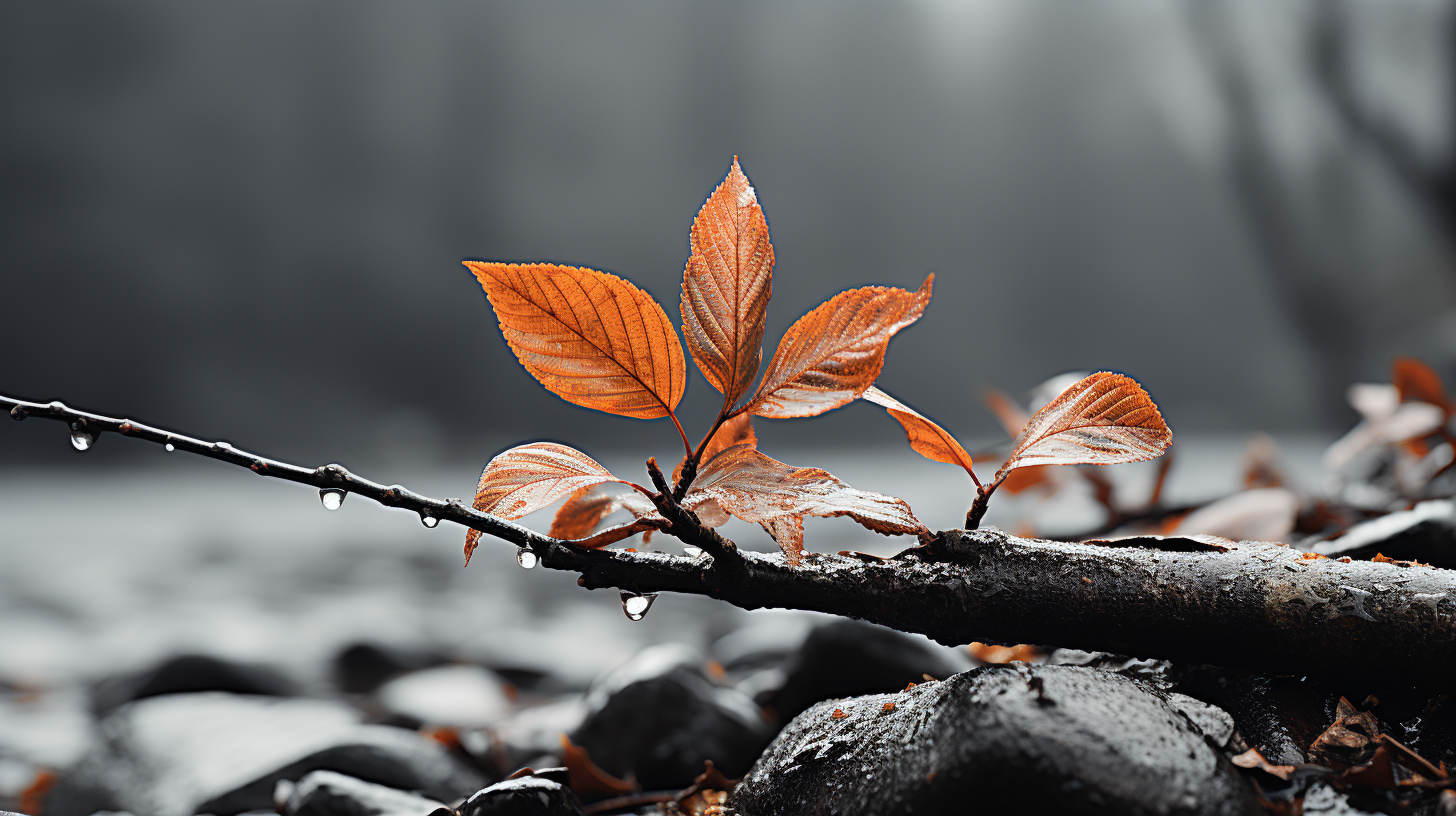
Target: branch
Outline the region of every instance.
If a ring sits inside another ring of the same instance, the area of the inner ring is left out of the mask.
[[[706,558],[621,550],[582,550],[470,508],[363,480],[336,466],[305,469],[124,420],[0,397],[16,417],[35,416],[75,423],[73,430],[86,433],[115,432],[251,468],[257,473],[322,488],[346,489],[384,504],[459,523],[535,551],[545,567],[579,573],[580,586],[644,593],[668,591],[709,596],[746,609],[773,607],[812,610],[864,619],[956,646],[970,642],[1031,643],[1247,668],[1274,674],[1393,674],[1412,681],[1456,679],[1456,571],[1376,562],[1307,561],[1289,547],[1255,542],[1212,544],[1198,538],[1149,538],[1075,544],[1018,538],[996,530],[941,532],[930,542],[890,558],[812,555],[791,568],[781,555],[738,552],[731,568]]]

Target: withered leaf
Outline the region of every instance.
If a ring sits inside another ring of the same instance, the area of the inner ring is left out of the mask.
[[[841,292],[794,323],[781,340],[757,392],[748,405],[749,412],[769,418],[805,417],[820,414],[853,401],[872,385],[882,368],[888,344],[895,333],[919,319],[930,299],[934,275],[929,276],[916,293],[892,287],[867,287]]]
[[[960,466],[969,473],[972,472],[972,457],[954,437],[937,424],[913,409],[905,405],[876,387],[872,386],[861,395],[864,399],[881,406],[902,425],[913,450],[934,461]]]
[[[630,483],[618,479],[597,462],[583,453],[567,446],[548,442],[537,442],[514,447],[493,458],[482,472],[473,505],[476,510],[510,520],[518,519],[578,490],[606,482]],[[465,553],[468,561],[479,540],[479,531],[472,530],[467,533]]]
[[[1109,464],[1147,460],[1160,456],[1171,442],[1172,435],[1151,398],[1134,380],[1121,374],[1098,372],[1080,380],[1036,413],[1028,422],[1016,439],[1010,456],[997,472],[997,480],[1016,468],[1032,465]]]
[[[732,405],[749,389],[760,368],[766,307],[771,294],[774,257],[768,226],[754,190],[735,158],[725,178],[711,194],[696,217],[690,233],[691,252],[683,276],[680,310],[689,351],[707,380],[725,396],[725,405]]]
[[[1428,403],[1442,408],[1449,414],[1452,408],[1446,396],[1443,383],[1438,373],[1423,361],[1409,357],[1396,357],[1392,363],[1392,384],[1396,388],[1401,402],[1414,401]]]
[[[703,517],[703,511],[715,504],[722,510],[750,523],[772,522],[770,534],[784,537],[778,542],[789,558],[797,560],[802,543],[802,530],[792,522],[785,524],[781,518],[809,515],[823,517],[848,516],[869,529],[886,534],[917,534],[926,529],[903,500],[850,487],[826,471],[815,468],[796,468],[768,457],[747,444],[725,449],[709,461],[699,474],[683,503]]]
[[[1286,781],[1296,768],[1291,765],[1273,765],[1255,748],[1250,748],[1246,751],[1231,758],[1232,763],[1239,767],[1249,769],[1257,768]]]
[[[635,418],[650,419],[669,415],[681,400],[686,382],[685,358],[676,331],[663,310],[649,294],[617,276],[589,269],[545,263],[519,264],[465,261],[484,288],[506,340],[524,367],[552,392],[577,405]]]

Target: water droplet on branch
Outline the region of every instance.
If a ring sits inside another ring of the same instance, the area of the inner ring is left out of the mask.
[[[624,590],[620,592],[622,608],[625,615],[632,621],[640,621],[644,618],[658,596],[658,593],[639,594]]]
[[[535,552],[525,547],[518,548],[516,559],[518,563],[523,569],[533,569],[537,564],[539,559]]]
[[[434,529],[438,524],[438,519],[428,514],[421,514],[421,520],[423,525],[427,528]]]
[[[79,451],[84,451],[93,446],[95,439],[94,435],[80,428],[78,424],[72,423],[71,427],[70,438],[72,444],[75,449]]]
[[[167,443],[165,446],[165,450],[168,452],[174,452],[176,447],[171,443]]]
[[[11,409],[10,414],[12,418],[17,421],[24,420],[29,414],[28,410],[23,406],[17,405]]]
[[[332,511],[340,508],[347,494],[343,490],[332,488],[323,488],[319,492],[321,502],[325,508]]]

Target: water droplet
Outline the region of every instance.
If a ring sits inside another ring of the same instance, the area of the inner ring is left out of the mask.
[[[319,491],[320,499],[324,507],[329,510],[336,510],[340,508],[347,494],[343,490],[332,488],[326,488]]]
[[[23,406],[17,405],[11,409],[10,414],[12,418],[17,421],[24,420],[29,414],[28,410]]]
[[[95,438],[93,435],[81,429],[77,424],[73,423],[71,427],[70,439],[74,448],[79,451],[84,451],[90,448],[94,444]]]
[[[658,596],[658,593],[639,594],[624,590],[620,592],[622,608],[629,620],[640,621],[644,618]]]
[[[174,452],[175,448],[173,444],[167,443],[165,446],[165,450],[168,452]]]
[[[531,569],[535,567],[539,560],[538,556],[532,550],[522,547],[518,549],[516,557],[518,564],[524,569]]]
[[[703,550],[698,547],[690,545],[684,545],[684,553],[691,558],[697,558],[703,555]]]
[[[428,514],[421,514],[421,520],[423,525],[428,528],[433,529],[438,525],[438,519]]]

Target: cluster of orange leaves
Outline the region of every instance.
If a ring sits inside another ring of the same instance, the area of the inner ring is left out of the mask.
[[[712,528],[733,517],[761,525],[794,564],[803,556],[803,517],[847,516],[881,534],[927,534],[904,500],[853,488],[821,469],[793,467],[760,453],[750,417],[787,418],[815,416],[862,398],[882,406],[903,426],[914,450],[933,460],[960,466],[977,482],[971,457],[951,433],[874,386],[893,335],[920,318],[931,298],[933,275],[917,290],[872,286],[843,291],[796,321],[782,337],[760,380],[766,310],[772,290],[774,251],[758,196],[736,160],[700,210],[690,231],[690,254],[683,274],[679,310],[688,350],[700,373],[724,397],[716,421],[695,448],[675,414],[687,383],[686,356],[672,321],[651,295],[620,277],[596,270],[548,263],[465,262],[484,289],[507,342],[522,365],[550,391],[577,405],[634,418],[671,418],[682,440],[686,456],[673,473],[673,499]],[[655,502],[664,499],[649,488],[618,478],[584,453],[557,443],[538,442],[515,447],[494,458],[482,472],[474,503],[476,510],[515,520],[568,496],[556,516],[550,535],[579,547],[593,548],[668,527]],[[1103,372],[1084,379],[1027,421],[991,489],[1018,468],[1077,463],[1103,464],[1151,458],[1164,450],[1172,437],[1148,395],[1129,377]],[[618,509],[629,512],[631,521],[602,529],[605,519]],[[471,530],[466,543],[467,561],[480,535]]]

